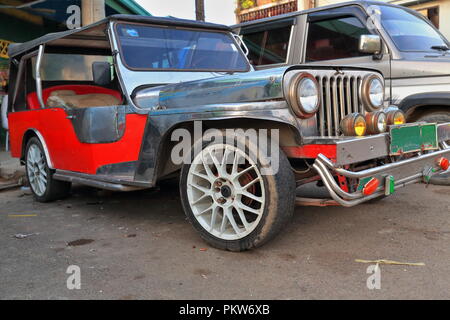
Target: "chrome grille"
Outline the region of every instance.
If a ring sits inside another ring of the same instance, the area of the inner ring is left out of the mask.
[[[356,112],[364,114],[364,108],[360,96],[360,88],[363,79],[369,72],[355,71],[346,71],[343,73],[338,73],[335,71],[317,71],[313,73],[322,89],[321,94],[321,107],[317,115],[318,128],[320,136],[336,136],[340,135],[340,121],[347,115]]]

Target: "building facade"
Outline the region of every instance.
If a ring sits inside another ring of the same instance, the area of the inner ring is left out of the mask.
[[[292,12],[312,8],[314,7],[314,0],[238,0],[237,3],[236,16],[236,20],[238,23],[250,21]]]
[[[245,22],[290,12],[308,9],[321,6],[335,4],[349,1],[347,0],[237,0],[236,19],[237,23]],[[450,0],[378,0],[384,2],[405,6],[418,11],[429,19],[443,34],[448,39],[450,39]]]

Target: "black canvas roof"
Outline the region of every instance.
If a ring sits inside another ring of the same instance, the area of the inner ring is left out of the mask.
[[[106,25],[110,21],[119,21],[141,23],[158,25],[173,26],[210,29],[224,31],[231,31],[230,27],[223,25],[205,22],[201,22],[192,20],[181,19],[170,17],[156,17],[150,16],[128,15],[119,14],[117,15],[113,15],[106,18],[93,24],[80,28],[63,32],[51,33],[27,42],[11,44],[8,48],[8,53],[10,57],[13,57],[34,49],[43,44],[63,38],[68,37],[86,36],[87,37],[91,36],[95,38],[95,34],[89,31],[94,30],[103,25]]]

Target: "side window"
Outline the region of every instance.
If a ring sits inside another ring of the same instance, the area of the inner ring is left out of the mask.
[[[266,65],[284,63],[287,61],[287,56],[292,25],[284,27],[250,33],[244,34],[243,39],[249,50],[248,58],[252,63],[254,65]]]
[[[371,34],[360,20],[355,17],[344,17],[340,18],[313,22],[309,23],[308,39],[306,55],[306,62],[340,59],[370,55],[359,52],[358,48],[360,36],[364,34]]]
[[[93,81],[92,70],[92,66],[93,62],[106,62],[113,63],[112,56],[106,56],[85,55],[65,54],[51,54],[48,53],[44,55],[41,68],[41,76],[43,81]],[[32,60],[33,65],[32,69],[33,73],[33,77],[35,80],[35,67],[36,59],[35,56]],[[112,66],[112,81],[114,77],[114,71]]]

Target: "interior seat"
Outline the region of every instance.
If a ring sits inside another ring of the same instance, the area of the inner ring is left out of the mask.
[[[83,108],[99,106],[120,105],[122,102],[122,95],[118,91],[98,86],[88,85],[62,85],[58,86],[54,86],[43,90],[43,99],[46,106],[51,107],[64,106],[76,108]],[[28,108],[33,110],[42,108],[41,107],[37,97],[37,92],[29,93],[27,97]]]
[[[77,95],[73,90],[60,90],[58,91],[53,91],[50,96],[47,100],[46,105],[48,107],[56,107],[61,106],[73,108],[85,108],[103,106],[107,106],[116,105],[120,104],[120,100],[112,95],[100,93]]]

